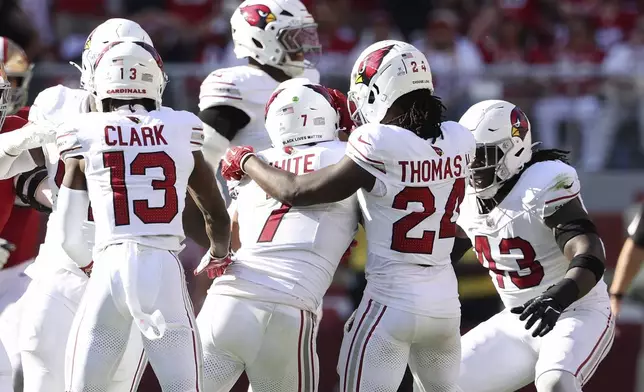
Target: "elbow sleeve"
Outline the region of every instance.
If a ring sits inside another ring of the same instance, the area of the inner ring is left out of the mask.
[[[57,202],[57,207],[62,213],[57,214],[59,230],[62,237],[62,245],[65,251],[72,260],[81,268],[88,266],[92,260],[92,253],[90,244],[86,240],[83,231],[83,226],[81,223],[85,220],[89,206],[89,197],[86,191],[75,190],[62,186],[59,192]]]

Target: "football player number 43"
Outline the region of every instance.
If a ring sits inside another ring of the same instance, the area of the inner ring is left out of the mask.
[[[154,191],[164,191],[164,205],[157,207],[150,207],[148,200],[133,200],[132,205],[134,214],[145,224],[170,223],[178,213],[178,195],[175,187],[176,179],[176,165],[172,158],[165,152],[138,153],[129,166],[130,176],[145,175],[147,169],[161,168],[164,176],[164,180],[152,180],[151,186]],[[120,151],[103,153],[103,162],[105,167],[110,169],[110,180],[113,196],[115,226],[130,225],[129,197],[126,186],[126,166],[124,153]]]
[[[434,195],[429,187],[406,187],[394,197],[392,207],[401,210],[407,210],[409,203],[421,203],[423,212],[412,212],[393,223],[391,249],[403,253],[432,254],[437,231],[424,231],[421,238],[411,238],[407,236],[408,232],[426,219],[436,213],[436,203]],[[465,182],[464,178],[458,178],[454,183],[445,206],[438,233],[438,239],[451,238],[456,235],[456,223],[451,221],[455,210],[457,213],[465,194]]]

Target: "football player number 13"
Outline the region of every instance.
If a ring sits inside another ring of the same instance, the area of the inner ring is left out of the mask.
[[[158,191],[164,191],[164,205],[157,207],[150,207],[148,200],[133,200],[132,204],[134,214],[145,224],[168,224],[178,215],[178,195],[175,187],[176,179],[176,165],[172,158],[165,152],[151,152],[147,153],[138,153],[129,166],[131,176],[146,175],[146,169],[161,168],[164,176],[163,180],[156,179],[151,182],[152,189]],[[105,167],[110,169],[110,182],[112,190],[115,226],[130,225],[129,199],[126,184],[126,166],[124,153],[120,151],[103,153],[103,163]]]

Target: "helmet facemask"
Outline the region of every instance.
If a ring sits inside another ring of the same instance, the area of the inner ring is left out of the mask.
[[[292,28],[284,28],[280,30],[277,36],[277,40],[284,50],[284,57],[280,66],[286,74],[292,77],[301,75],[305,69],[310,69],[315,67],[318,63],[321,50],[317,29],[317,24],[314,23]]]
[[[484,199],[489,199],[494,197],[503,184],[515,174],[509,171],[505,163],[507,156],[506,154],[514,147],[513,141],[510,138],[501,140],[497,143],[477,143],[476,154],[470,165],[469,183],[479,198]]]

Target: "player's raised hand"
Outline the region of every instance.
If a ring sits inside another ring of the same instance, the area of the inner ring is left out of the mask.
[[[540,321],[532,333],[532,337],[543,336],[552,330],[565,307],[559,304],[556,299],[546,293],[545,293],[526,302],[524,305],[512,308],[511,312],[515,314],[520,314],[519,319],[522,321],[528,320],[525,325],[525,329],[529,330],[538,321]]]
[[[249,146],[237,146],[228,149],[222,159],[221,166],[221,173],[224,178],[229,181],[232,180],[241,180],[244,175],[242,168],[244,161],[251,156],[255,155],[253,147]]]
[[[336,89],[328,88],[327,86],[327,90],[333,99],[333,106],[340,115],[340,119],[339,123],[340,129],[348,134],[355,128],[355,124],[351,118],[349,107],[346,96],[340,91]]]
[[[9,258],[11,252],[15,250],[15,246],[4,239],[0,239],[0,269],[2,269],[7,262]]]
[[[224,274],[226,268],[233,262],[229,254],[223,257],[215,257],[210,250],[202,257],[200,264],[194,271],[194,276],[198,275],[206,271],[210,279],[214,279]]]

